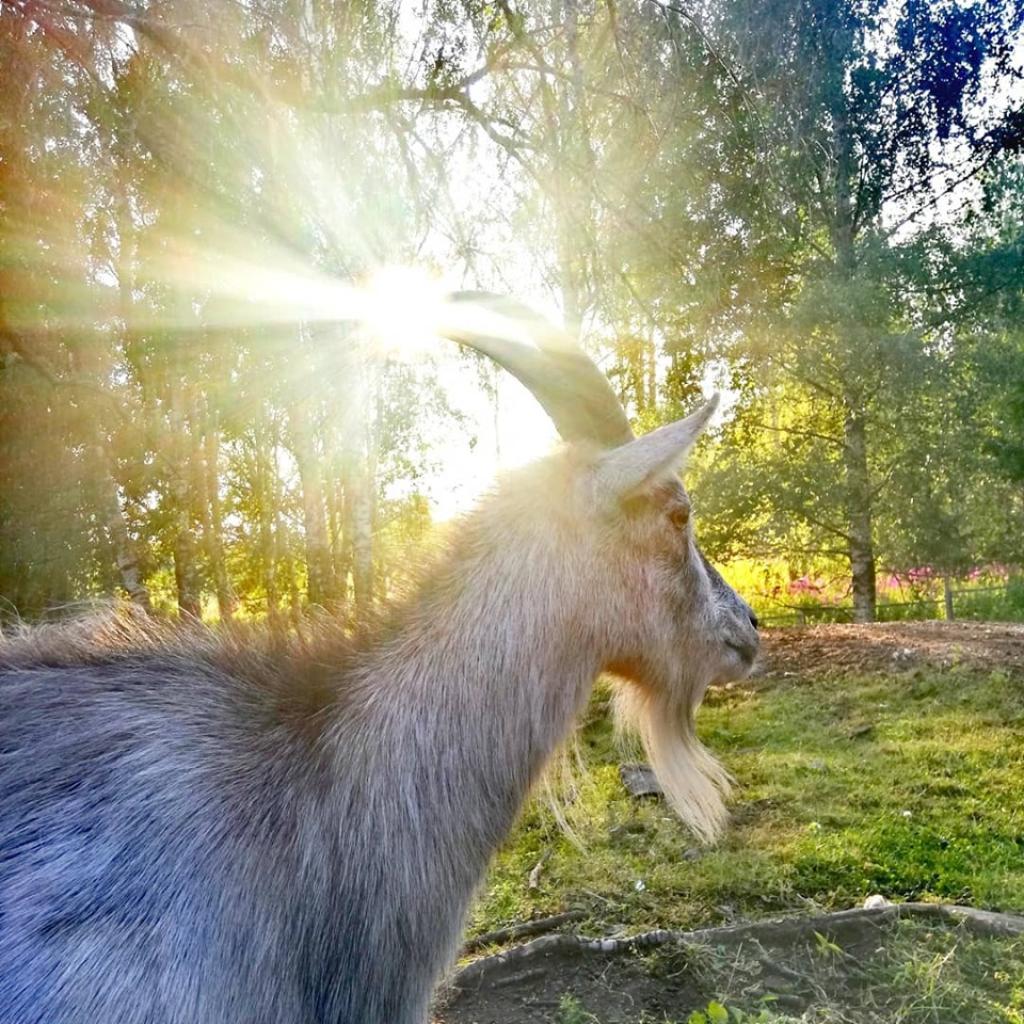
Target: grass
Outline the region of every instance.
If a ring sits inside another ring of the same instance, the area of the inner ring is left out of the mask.
[[[900,922],[882,946],[855,954],[829,943],[792,951],[787,965],[800,971],[809,981],[809,1005],[798,1015],[772,1010],[784,997],[765,1000],[757,994],[763,991],[760,964],[739,954],[718,966],[723,987],[721,1003],[734,1010],[736,1021],[755,1021],[757,1011],[771,1024],[799,1020],[803,1024],[950,1024],[996,1024],[1020,1024],[1024,1019],[1024,941],[975,937],[961,929],[938,928],[925,922],[909,920]]]
[[[699,969],[706,982],[717,982],[722,996],[678,1019],[642,1017],[635,1024],[997,1024],[1024,1023],[1024,940],[978,938],[958,929],[938,928],[918,921],[900,921],[883,946],[855,955],[828,941],[792,949],[789,956],[772,959],[804,980],[800,999],[782,994],[765,995],[763,949],[727,952],[703,949],[698,960],[692,950],[662,956],[676,956],[687,970]],[[555,1024],[603,1024],[599,1015],[588,1012],[573,995],[565,995],[560,1004]],[[658,963],[651,970],[672,969],[670,964]],[[788,1011],[779,1004],[796,1004],[800,1007]]]
[[[1024,678],[1001,671],[921,668],[894,675],[775,677],[709,694],[700,715],[700,735],[737,778],[732,828],[717,848],[701,848],[660,801],[633,801],[621,785],[605,687],[596,693],[580,736],[583,767],[564,812],[577,838],[567,835],[546,800],[534,800],[495,863],[473,914],[475,932],[573,907],[586,913],[581,932],[609,936],[659,928],[686,930],[735,920],[851,907],[877,892],[892,900],[959,902],[993,910],[1024,910]],[[1024,939],[989,939],[921,919],[896,923],[883,939],[845,949],[826,939],[785,949],[664,947],[642,957],[646,973],[667,978],[685,970],[713,1000],[680,1008],[676,1016],[637,1017],[641,1024],[1024,1024]],[[600,1001],[567,992],[552,1019],[558,1024],[602,1024]],[[781,984],[765,972],[765,963],[782,965]],[[527,880],[543,857],[535,889]]]
[[[733,827],[715,849],[702,849],[659,801],[633,802],[621,786],[604,689],[597,692],[581,737],[584,770],[566,814],[579,842],[572,842],[542,799],[533,802],[494,865],[472,918],[474,932],[575,906],[588,913],[581,930],[607,934],[659,927],[681,929],[788,912],[849,907],[875,892],[894,900],[938,900],[994,909],[1024,910],[1024,681],[1001,672],[986,674],[924,669],[904,675],[771,680],[709,694],[700,717],[700,733],[737,779]],[[537,888],[528,887],[529,872],[544,857]]]

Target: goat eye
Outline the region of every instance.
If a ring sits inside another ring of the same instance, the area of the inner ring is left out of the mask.
[[[685,507],[675,507],[669,513],[669,517],[670,521],[674,527],[680,530],[684,529],[688,524],[690,517],[690,510]]]

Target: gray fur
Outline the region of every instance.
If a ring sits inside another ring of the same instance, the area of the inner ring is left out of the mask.
[[[513,476],[462,525],[449,553],[371,640],[353,651],[328,633],[299,651],[277,651],[196,630],[156,638],[123,621],[101,623],[95,637],[81,624],[0,643],[0,1024],[423,1024],[434,985],[453,955],[471,894],[547,759],[568,732],[600,670],[618,670],[649,714],[676,716],[680,739],[648,738],[676,788],[676,804],[708,836],[718,827],[721,779],[692,735],[692,714],[707,682],[744,675],[756,644],[747,609],[701,558],[688,527],[673,533],[665,513],[688,500],[676,480],[615,515],[593,497],[602,453],[579,444]],[[712,781],[693,786],[686,765]]]

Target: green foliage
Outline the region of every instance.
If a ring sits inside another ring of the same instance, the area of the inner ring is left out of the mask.
[[[598,1019],[592,1014],[584,1010],[579,1001],[573,995],[565,994],[560,998],[555,1024],[599,1024]]]
[[[372,4],[357,11],[327,4],[303,23],[301,48],[290,13],[270,3],[247,9],[185,3],[155,33],[88,15],[3,8],[0,211],[0,615],[35,617],[56,606],[137,586],[155,609],[294,618],[311,602],[339,609],[387,590],[402,566],[388,543],[394,534],[424,532],[420,479],[433,460],[424,431],[451,416],[431,370],[366,358],[342,308],[324,305],[339,283],[383,262],[403,260],[413,229],[414,187],[427,187],[428,167],[416,183],[399,181],[400,141],[365,117],[347,121],[343,133],[302,109],[294,89],[342,98],[403,61],[395,30]],[[369,577],[371,586],[355,596],[355,576]],[[214,68],[234,68],[230,86]]]
[[[686,1019],[686,1024],[781,1024],[794,1018],[784,1017],[773,1013],[765,1008],[754,1012],[749,1012],[734,1006],[727,1007],[720,1002],[712,1000],[705,1009],[692,1012]]]
[[[725,202],[742,223],[717,255],[734,269],[771,261],[784,269],[776,289],[763,289],[754,307],[734,302],[723,317],[721,351],[732,360],[740,395],[736,417],[724,433],[722,447],[697,481],[702,506],[710,512],[709,547],[718,557],[846,557],[856,594],[874,600],[870,566],[934,564],[950,571],[984,560],[990,525],[1009,506],[1019,516],[1019,498],[1001,484],[983,442],[978,403],[1007,400],[1006,383],[979,380],[967,330],[979,307],[963,289],[972,275],[952,252],[951,225],[920,230],[922,213],[932,207],[932,179],[944,141],[952,138],[983,163],[996,136],[1010,152],[1017,147],[1014,118],[990,107],[994,135],[986,139],[975,116],[986,83],[983,52],[1009,75],[1007,41],[1020,24],[1019,8],[912,5],[889,17],[882,5],[788,0],[752,11],[745,3],[715,5],[711,17],[746,75],[762,128],[758,142],[771,154],[751,198],[751,182],[731,177]],[[726,161],[743,159],[750,143],[742,129],[722,132]],[[1004,274],[992,292],[1019,293],[1019,279]],[[938,69],[958,69],[942,88]],[[902,233],[887,222],[898,205]],[[927,51],[903,49],[908,40],[935,48]],[[772,214],[747,215],[758,207]]]
[[[73,600],[142,589],[157,608],[293,619],[313,604],[357,615],[404,583],[402,544],[424,535],[426,480],[445,456],[436,426],[455,419],[434,373],[366,355],[364,333],[339,320],[338,288],[385,264],[418,262],[468,286],[549,293],[597,352],[640,430],[687,410],[714,375],[732,391],[733,417],[695,474],[709,550],[716,558],[844,559],[863,592],[872,564],[960,569],[987,559],[1024,562],[1021,366],[1021,114],[988,95],[1013,95],[1013,43],[1023,15],[1016,3],[887,4],[782,0],[763,6],[717,0],[692,17],[670,4],[515,6],[430,0],[409,23],[381,5],[324,2],[297,23],[292,8],[260,0],[243,6],[185,0],[155,24],[45,5],[5,5],[0,48],[0,592],[6,608],[31,617]],[[978,173],[977,201],[937,203],[947,159]]]

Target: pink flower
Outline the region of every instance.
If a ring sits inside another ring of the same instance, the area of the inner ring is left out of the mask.
[[[791,594],[820,594],[824,589],[825,583],[820,580],[813,580],[807,575],[803,576],[790,582],[787,588]]]

